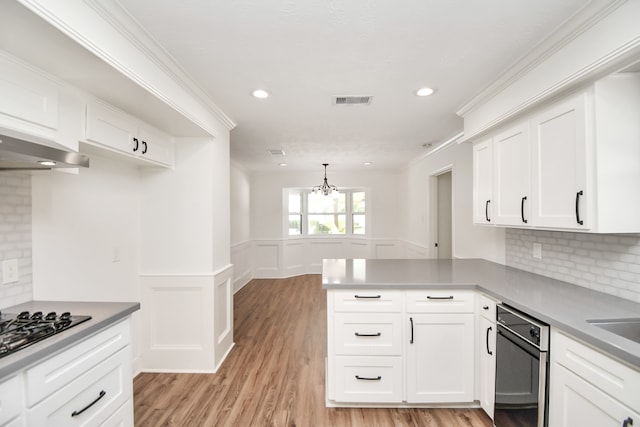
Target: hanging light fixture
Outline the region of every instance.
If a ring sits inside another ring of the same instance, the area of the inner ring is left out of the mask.
[[[326,196],[332,193],[332,191],[338,192],[338,188],[334,185],[329,185],[327,181],[326,170],[326,169],[329,164],[324,163],[326,164],[323,164],[324,168],[324,180],[322,184],[323,185],[313,187],[312,191],[317,194],[319,191],[323,193],[322,194]]]

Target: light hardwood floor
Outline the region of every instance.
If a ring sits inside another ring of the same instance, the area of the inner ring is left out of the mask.
[[[325,408],[326,306],[326,293],[321,287],[320,275],[306,275],[287,279],[269,279],[253,280],[237,293],[234,300],[235,327],[234,336],[236,346],[216,374],[164,374],[142,373],[134,379],[135,426],[231,426],[235,427],[256,426],[298,427],[315,426],[354,426],[370,427],[413,426],[436,427],[492,427],[490,419],[480,409],[371,409]]]

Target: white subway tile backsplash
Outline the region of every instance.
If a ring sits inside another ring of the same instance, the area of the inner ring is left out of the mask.
[[[640,303],[640,235],[607,235],[516,229],[506,229],[506,264],[510,266],[614,295]],[[542,243],[542,259],[536,259],[532,257],[533,243]]]
[[[31,176],[26,174],[0,173],[0,261],[8,259],[18,259],[20,279],[17,283],[5,285],[0,284],[0,309],[31,300],[33,296],[32,275],[31,194]]]

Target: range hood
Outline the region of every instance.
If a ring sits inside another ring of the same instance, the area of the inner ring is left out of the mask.
[[[66,151],[0,134],[0,170],[44,170],[62,168],[66,168],[89,167],[89,157],[83,154]]]

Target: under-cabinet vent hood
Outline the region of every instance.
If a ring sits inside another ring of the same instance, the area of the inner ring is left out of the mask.
[[[89,157],[83,154],[66,151],[8,136],[0,135],[0,170],[43,170],[61,168],[89,167]]]

